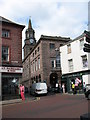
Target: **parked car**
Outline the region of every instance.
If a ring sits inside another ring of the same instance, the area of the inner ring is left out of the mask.
[[[47,95],[47,91],[48,93],[47,88],[47,84],[45,83],[38,82],[40,83],[33,83],[30,89],[30,94],[35,96],[38,95],[43,95],[41,94]]]
[[[89,99],[90,101],[90,84],[86,84],[86,86],[85,97]]]

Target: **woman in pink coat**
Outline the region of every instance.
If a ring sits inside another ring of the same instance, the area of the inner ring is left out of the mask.
[[[24,93],[24,87],[21,83],[20,87],[20,91],[22,100],[25,100]]]

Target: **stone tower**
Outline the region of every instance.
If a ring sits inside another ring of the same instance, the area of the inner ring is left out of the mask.
[[[35,36],[35,32],[33,28],[32,27],[31,19],[29,19],[28,28],[26,30],[25,34],[25,38],[24,43],[25,43],[23,48],[24,50],[24,59],[25,59],[27,55],[28,55],[35,45],[36,43]]]

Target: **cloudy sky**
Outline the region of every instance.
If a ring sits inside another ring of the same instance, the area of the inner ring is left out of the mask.
[[[73,39],[81,34],[84,30],[88,28],[87,23],[88,25],[88,2],[89,0],[68,0],[0,0],[0,16],[2,16],[11,20],[17,23],[19,23],[25,25],[26,27],[23,32],[23,41],[25,38],[25,29],[27,28],[29,19],[31,15],[32,26],[35,31],[35,36],[37,41],[43,33],[43,35],[60,36],[65,37],[69,37],[72,39]]]

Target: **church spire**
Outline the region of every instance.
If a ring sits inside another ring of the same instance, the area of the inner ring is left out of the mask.
[[[32,29],[31,18],[29,19],[28,28],[31,29]]]

